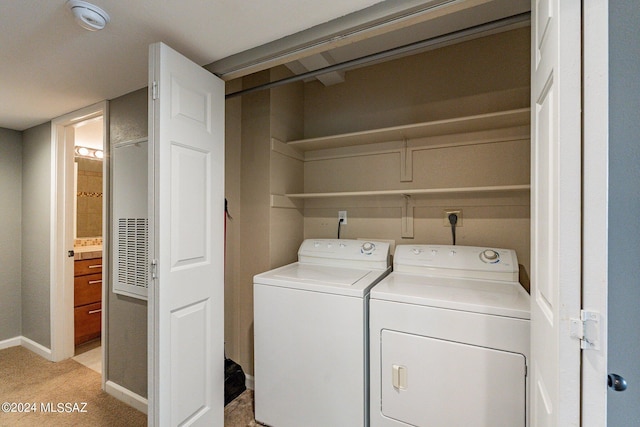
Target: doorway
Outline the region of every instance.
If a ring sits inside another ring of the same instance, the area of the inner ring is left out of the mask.
[[[101,321],[102,301],[103,212],[106,199],[103,195],[104,121],[103,115],[71,125],[73,129],[74,157],[74,179],[73,210],[72,215],[74,223],[73,231],[74,271],[74,337],[75,355],[73,359],[99,373],[102,369],[101,337],[102,327]]]
[[[51,292],[51,359],[56,362],[75,356],[77,325],[88,325],[99,332],[81,332],[80,342],[95,340],[99,342],[101,349],[97,351],[100,366],[104,366],[104,341],[105,324],[102,303],[105,289],[97,287],[106,282],[107,269],[102,269],[107,260],[108,237],[105,231],[108,218],[108,207],[101,195],[108,194],[108,149],[106,142],[108,123],[108,105],[105,101],[68,114],[52,121],[52,216],[53,228],[51,258],[52,273]],[[79,296],[82,308],[78,311],[74,286],[76,265],[78,261],[78,275],[90,291]],[[87,178],[92,175],[91,187],[82,188],[83,183],[76,187],[77,172]],[[83,160],[79,163],[95,162],[102,156],[99,164],[92,164],[89,171],[83,171],[76,159],[76,152]],[[82,143],[89,133],[96,133],[100,136],[93,136],[93,144]],[[82,311],[89,317],[76,322],[75,314]],[[100,218],[98,225],[88,228],[88,221],[94,223]],[[104,387],[105,373],[102,369],[102,382]],[[82,219],[75,214],[84,211]],[[85,149],[76,148],[76,142]],[[100,173],[101,183],[97,184]],[[78,236],[78,226],[82,229]],[[74,254],[78,247],[78,255]]]

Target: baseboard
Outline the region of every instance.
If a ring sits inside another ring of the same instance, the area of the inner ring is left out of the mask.
[[[111,381],[107,381],[105,385],[105,392],[128,405],[146,414],[148,413],[148,400],[115,383]]]
[[[50,361],[52,360],[52,353],[50,349],[26,337],[22,336],[21,339],[21,345],[26,348],[33,352]]]
[[[16,337],[12,338],[0,341],[0,350],[21,345],[21,337]]]
[[[254,390],[254,377],[250,375],[246,374],[245,377],[245,386],[249,389]]]
[[[52,360],[52,355],[51,350],[36,342],[30,339],[23,336],[16,337],[0,341],[0,350],[12,347],[18,346],[22,346],[44,358],[48,360]]]

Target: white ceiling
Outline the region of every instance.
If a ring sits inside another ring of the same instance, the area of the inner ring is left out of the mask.
[[[76,24],[71,13],[65,6],[66,0],[0,0],[0,127],[23,130],[102,100],[114,98],[146,86],[147,78],[148,44],[162,41],[202,65],[289,35],[375,4],[381,0],[130,0],[91,0],[110,15],[111,21],[103,31],[88,32]]]

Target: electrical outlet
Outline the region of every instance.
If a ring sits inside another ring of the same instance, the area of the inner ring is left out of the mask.
[[[447,227],[451,227],[451,224],[449,220],[449,215],[452,214],[456,214],[457,216],[457,220],[456,227],[461,227],[463,224],[463,211],[460,209],[448,209],[443,211],[443,226]]]
[[[342,218],[342,225],[346,225],[347,223],[347,211],[339,211],[338,214],[338,219],[341,220]]]

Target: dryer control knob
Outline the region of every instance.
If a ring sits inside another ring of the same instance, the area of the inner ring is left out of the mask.
[[[487,249],[481,252],[480,256],[481,260],[486,263],[497,263],[499,260],[499,253],[496,251],[491,249]]]
[[[375,247],[375,244],[371,242],[366,242],[362,244],[361,249],[364,254],[370,254],[374,251]]]
[[[418,255],[423,251],[419,248],[413,248],[412,250],[413,254]]]

